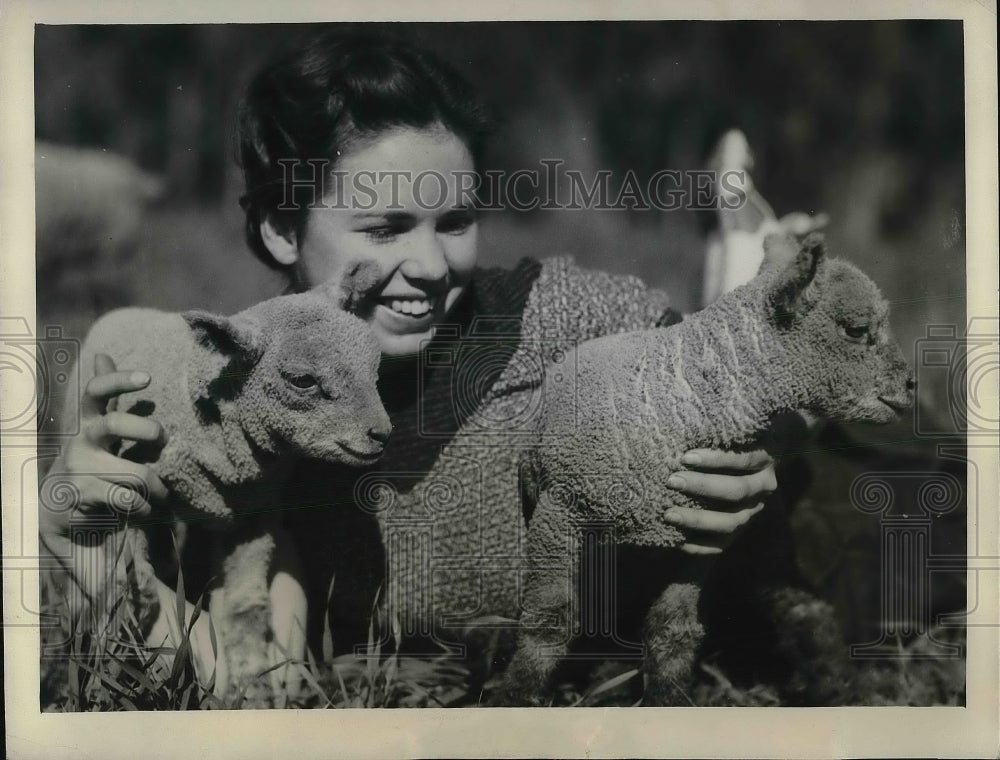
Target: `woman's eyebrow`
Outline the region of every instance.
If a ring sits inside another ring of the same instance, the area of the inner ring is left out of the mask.
[[[457,218],[461,219],[464,218],[474,217],[478,215],[479,211],[476,207],[468,205],[461,205],[446,209],[439,217],[444,219]]]
[[[366,212],[353,214],[352,218],[357,220],[374,219],[383,220],[393,222],[405,222],[413,219],[413,215],[406,212],[387,211],[385,212]]]
[[[371,211],[352,214],[351,219],[359,221],[372,220],[376,220],[394,223],[404,223],[414,221],[416,217],[413,213],[396,211],[387,211],[379,212]],[[466,204],[455,206],[443,210],[442,216],[455,216],[473,214],[477,214],[477,209],[473,206]]]

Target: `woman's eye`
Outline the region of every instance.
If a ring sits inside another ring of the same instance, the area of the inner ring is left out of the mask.
[[[462,213],[464,214],[450,215],[445,217],[440,220],[436,226],[437,232],[448,234],[461,234],[468,230],[476,221],[474,215]]]
[[[294,374],[286,376],[285,378],[288,383],[299,390],[310,390],[317,387],[318,383],[315,377],[309,374],[302,373],[300,374]]]
[[[390,242],[402,231],[392,227],[374,227],[363,230],[367,238],[371,241],[377,243],[385,243]]]
[[[868,339],[869,334],[869,327],[865,325],[854,326],[844,325],[840,328],[843,335],[849,339],[855,341],[860,341]]]

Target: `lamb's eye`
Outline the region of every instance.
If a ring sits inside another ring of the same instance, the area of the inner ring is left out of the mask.
[[[842,335],[850,340],[858,342],[864,341],[868,339],[870,332],[869,326],[865,325],[857,325],[853,326],[849,325],[841,325],[840,330]]]
[[[297,373],[286,375],[284,380],[297,389],[302,390],[310,390],[316,388],[318,384],[315,377],[306,373]]]

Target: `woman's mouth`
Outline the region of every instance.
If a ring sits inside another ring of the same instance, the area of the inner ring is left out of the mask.
[[[418,299],[380,299],[380,303],[389,307],[394,313],[404,315],[415,317],[420,317],[425,315],[433,309],[434,304],[431,299],[422,298]]]
[[[420,332],[427,331],[439,316],[438,311],[444,300],[443,296],[408,298],[389,296],[375,299],[377,317],[389,331],[401,333]]]

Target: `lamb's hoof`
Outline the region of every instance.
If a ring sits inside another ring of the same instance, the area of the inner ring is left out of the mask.
[[[234,684],[230,689],[227,702],[232,709],[271,709],[274,705],[273,695],[267,680],[268,676],[264,675],[249,681],[244,681],[238,685]]]
[[[272,674],[267,672],[270,666],[265,650],[261,651],[256,645],[248,651],[244,648],[235,646],[227,651],[230,676],[230,706],[235,709],[266,709],[274,706],[275,697],[272,687]]]
[[[692,669],[681,666],[663,673],[650,674],[646,675],[642,706],[658,707],[695,706],[692,698],[693,688]]]

